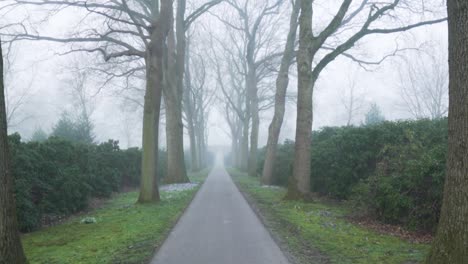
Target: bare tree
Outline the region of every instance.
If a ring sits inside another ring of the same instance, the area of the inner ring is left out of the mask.
[[[403,65],[399,71],[401,96],[405,104],[405,109],[416,119],[426,118],[437,119],[441,118],[447,114],[448,108],[448,70],[445,61],[435,54],[439,53],[435,50],[429,54],[420,53],[417,57],[410,60],[404,60]]]
[[[241,148],[243,159],[247,159],[248,174],[255,177],[257,173],[257,162],[258,140],[260,121],[260,115],[259,84],[260,80],[264,78],[264,74],[271,70],[270,62],[282,54],[277,51],[278,47],[275,43],[275,35],[278,31],[275,25],[279,18],[278,14],[283,1],[279,0],[256,2],[229,0],[227,2],[233,9],[236,14],[232,17],[236,19],[227,20],[223,17],[218,16],[219,20],[224,23],[231,32],[231,39],[235,39],[241,43],[235,43],[237,52],[236,56],[242,56],[244,61],[241,72],[245,79],[246,99],[246,116],[249,118],[243,118],[244,126],[244,136]],[[251,123],[250,136],[250,151],[248,144],[248,136],[250,123]],[[233,37],[234,31],[241,36]],[[246,166],[243,161],[242,167]]]
[[[228,101],[224,101],[223,109],[220,110],[225,114],[225,119],[229,127],[229,134],[231,138],[231,164],[235,167],[240,168],[241,166],[240,148],[241,144],[241,138],[240,138],[242,130],[242,122],[239,117],[231,107]]]
[[[248,174],[251,176],[257,176],[257,162],[258,140],[260,120],[259,117],[259,107],[257,69],[262,62],[261,61],[269,58],[264,57],[258,58],[256,55],[261,47],[260,43],[258,41],[259,28],[265,16],[272,15],[280,5],[282,1],[277,1],[272,3],[266,3],[258,16],[250,18],[248,10],[233,3],[233,7],[236,8],[240,16],[243,20],[243,27],[244,33],[247,39],[246,51],[247,69],[246,88],[249,101],[248,105],[251,116],[251,124],[250,149],[248,163]],[[254,22],[251,26],[250,22],[251,18]]]
[[[447,0],[449,36],[449,103],[448,124],[449,136],[444,195],[437,233],[428,257],[425,262],[429,264],[455,263],[468,263],[468,249],[467,245],[468,231],[468,184],[468,68],[468,18],[468,2],[461,0]]]
[[[290,20],[289,31],[285,48],[280,67],[276,81],[276,88],[274,108],[274,115],[269,128],[268,138],[266,150],[265,160],[262,173],[262,183],[268,185],[272,183],[273,172],[276,156],[277,146],[285,112],[287,87],[289,83],[289,70],[295,56],[294,52],[295,48],[299,14],[301,5],[300,0],[293,1],[293,7]]]
[[[188,43],[186,55],[187,59],[186,62],[185,87],[183,103],[185,118],[189,135],[192,170],[196,171],[206,167],[205,155],[207,142],[206,141],[206,125],[208,113],[208,110],[216,93],[207,87],[207,67],[205,58],[206,54],[199,54],[200,51],[196,51]]]
[[[85,19],[96,22],[101,22],[104,27],[94,28],[86,28],[73,34],[69,37],[56,37],[37,34],[31,34],[25,26],[20,25],[18,31],[13,34],[7,34],[12,41],[23,40],[43,40],[64,43],[79,43],[83,45],[72,47],[71,51],[97,52],[101,54],[105,61],[113,60],[118,61],[129,57],[133,58],[137,57],[145,61],[146,79],[146,84],[143,117],[143,142],[142,175],[139,202],[160,201],[157,185],[157,167],[159,114],[162,90],[163,70],[163,56],[164,46],[170,26],[173,5],[171,0],[164,0],[151,2],[141,1],[116,1],[104,3],[94,2],[90,3],[81,1],[47,1],[43,0],[33,1],[16,0],[17,5],[36,5],[45,7],[55,11],[69,8],[86,11]]]
[[[186,47],[186,33],[195,19],[207,11],[212,7],[220,3],[222,0],[215,0],[207,2],[188,16],[185,16],[186,8],[186,0],[177,0],[177,10],[175,18],[175,33],[172,26],[169,34],[169,38],[167,43],[168,51],[167,60],[168,58],[167,68],[165,71],[165,77],[164,94],[166,110],[166,130],[168,157],[168,166],[167,175],[165,178],[166,183],[176,183],[189,182],[184,160],[182,108],[184,80],[184,76],[186,65],[185,59]]]
[[[216,82],[220,92],[218,99],[221,103],[220,108],[220,112],[224,114],[224,117],[229,127],[228,133],[231,137],[232,157],[233,165],[242,170],[246,170],[248,158],[250,117],[246,101],[248,100],[245,82],[245,58],[239,45],[235,45],[234,49],[222,42],[218,42],[219,50],[215,50],[213,38],[211,39],[212,55],[211,62],[215,71]]]
[[[158,136],[162,91],[164,87],[166,101],[175,99],[175,109],[166,109],[170,112],[181,112],[179,100],[181,100],[179,81],[183,72],[183,41],[181,36],[185,34],[181,28],[188,28],[192,22],[219,1],[212,1],[204,4],[185,17],[185,1],[179,0],[176,22],[178,43],[175,42],[173,23],[173,0],[150,1],[130,0],[122,0],[106,2],[93,1],[93,2],[74,0],[11,0],[18,5],[33,5],[47,7],[56,12],[66,9],[74,9],[86,12],[83,20],[90,21],[92,25],[100,25],[95,27],[81,27],[69,37],[57,37],[31,33],[22,23],[17,26],[18,31],[13,34],[3,34],[9,37],[11,41],[24,40],[42,40],[66,43],[74,43],[70,52],[97,52],[103,56],[105,61],[126,62],[128,58],[144,61],[143,68],[146,74],[146,84],[143,116],[143,158],[140,202],[159,201],[159,196],[156,183],[157,173]],[[177,162],[170,158],[169,167],[185,173],[184,165],[180,171],[176,168],[184,164],[183,155],[183,149],[176,148],[170,153],[177,153],[169,156],[177,158]],[[172,127],[181,126],[181,115],[168,115],[173,122],[165,122]],[[177,69],[177,76],[168,78],[167,73],[168,66]],[[183,135],[178,129],[175,134],[181,143]],[[170,97],[169,94],[176,94],[178,97]]]
[[[0,124],[1,128],[0,133],[0,200],[0,263],[22,264],[27,262],[21,243],[18,228],[16,209],[16,205],[14,193],[14,182],[10,168],[10,158],[7,134],[7,126],[4,88],[3,75],[3,54],[0,40]]]
[[[185,89],[183,99],[183,107],[185,119],[187,124],[187,128],[189,136],[190,146],[191,170],[194,171],[198,171],[200,168],[200,162],[198,154],[196,137],[195,128],[195,105],[194,94],[193,90],[195,90],[192,83],[192,78],[190,66],[191,62],[190,57],[190,46],[189,41],[187,41],[186,64],[185,77]],[[201,77],[204,84],[205,73],[205,69],[203,66]]]
[[[167,50],[165,72],[165,80],[163,92],[164,96],[164,103],[166,110],[166,135],[168,163],[167,174],[164,180],[167,183],[180,183],[189,182],[184,159],[183,136],[182,109],[183,83],[183,76],[185,68],[185,22],[185,0],[177,0],[177,8],[175,21],[176,33],[174,30],[174,21],[172,18],[167,44]]]
[[[362,1],[356,6],[351,5],[353,0],[344,0],[333,17],[320,32],[313,31],[312,16],[314,8],[313,1],[302,1],[301,6],[299,44],[299,48],[297,60],[298,74],[298,99],[296,129],[295,151],[293,173],[289,180],[287,198],[296,199],[307,196],[310,191],[311,151],[312,117],[312,97],[315,84],[324,68],[339,56],[343,55],[365,36],[376,34],[387,34],[409,30],[417,27],[446,21],[446,18],[433,19],[416,23],[387,28],[374,27],[376,24],[381,27],[381,22],[390,16],[394,17],[398,15],[398,11],[403,12],[413,12],[418,9],[413,6],[407,7],[415,2],[407,3],[396,0],[389,2]],[[319,52],[331,44],[334,44],[334,48],[324,54]],[[335,34],[346,32],[340,41],[340,34]]]
[[[238,151],[234,154],[238,157],[237,169],[238,168],[246,172],[248,164],[249,144],[250,113],[248,105],[248,99],[246,87],[246,62],[243,45],[237,41],[233,41],[235,36],[233,34],[229,34],[233,47],[224,42],[216,39],[212,36],[210,40],[212,52],[210,60],[215,70],[216,81],[222,93],[220,100],[225,102],[221,112],[225,112],[225,118],[231,130],[231,134],[233,142],[237,142],[237,146],[231,146]],[[217,43],[218,49],[214,48]],[[240,128],[236,126],[240,124]],[[233,134],[234,130],[237,133]]]

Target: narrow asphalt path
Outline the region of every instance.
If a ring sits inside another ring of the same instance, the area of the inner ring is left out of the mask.
[[[189,207],[153,259],[151,264],[288,264],[287,260],[268,232],[252,210],[236,187],[222,165],[218,165],[211,173]]]

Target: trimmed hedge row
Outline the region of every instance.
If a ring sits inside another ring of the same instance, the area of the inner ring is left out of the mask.
[[[73,143],[53,136],[44,142],[22,142],[18,133],[10,136],[10,149],[12,160],[12,172],[15,179],[17,211],[21,231],[26,232],[38,229],[45,220],[72,214],[86,208],[91,197],[109,197],[112,193],[120,190],[124,187],[138,187],[141,165],[141,152],[137,147],[125,150],[120,149],[117,141],[112,140],[99,144],[87,144]],[[160,154],[161,162],[165,163],[165,153]],[[160,175],[165,175],[164,171],[160,171]],[[167,166],[159,166],[163,169]]]
[[[371,126],[349,127],[328,127],[314,132],[312,139],[312,155],[311,190],[316,193],[337,199],[352,200],[360,212],[367,213],[384,222],[404,225],[409,228],[433,231],[437,224],[442,197],[447,147],[447,119],[440,120],[429,120],[386,122]],[[279,146],[278,157],[274,177],[274,183],[280,185],[286,185],[288,177],[291,173],[294,145],[293,141],[287,141]],[[265,150],[261,150],[260,169],[263,163]]]

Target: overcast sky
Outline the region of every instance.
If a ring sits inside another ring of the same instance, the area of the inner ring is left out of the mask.
[[[50,132],[63,111],[73,111],[73,105],[70,96],[70,79],[74,76],[69,67],[78,61],[85,65],[101,59],[97,55],[79,54],[62,56],[58,54],[69,50],[70,46],[50,42],[24,41],[14,45],[12,53],[12,70],[9,74],[7,86],[9,99],[11,105],[21,97],[23,103],[15,113],[9,133],[18,132],[27,140],[38,127]],[[336,126],[346,124],[346,116],[342,101],[350,86],[354,82],[356,92],[362,99],[362,106],[352,123],[356,125],[361,124],[371,103],[377,103],[387,120],[408,119],[412,116],[405,110],[401,92],[401,85],[398,72],[402,69],[403,56],[409,61],[416,60],[422,56],[418,51],[410,50],[388,59],[377,67],[371,67],[371,71],[366,71],[356,63],[344,57],[340,57],[330,64],[320,77],[314,93],[314,129],[319,129],[324,126]],[[99,87],[99,80],[90,79],[88,85],[94,108],[92,119],[95,125],[96,141],[103,141],[110,138],[119,140],[122,147],[141,145],[141,112],[139,107],[126,107],[124,98],[126,94],[115,94],[117,84],[108,85],[95,94]],[[387,54],[392,52],[398,42],[398,48],[415,48],[424,47],[422,51],[437,55],[440,64],[447,64],[447,34],[446,23],[436,25],[417,29],[407,33],[371,36],[363,39],[353,52],[368,60],[377,61]],[[81,16],[72,12],[61,12],[39,26],[42,33],[52,35],[67,35]],[[209,145],[230,145],[227,125],[219,108],[214,103],[210,112],[209,127]],[[222,35],[224,29],[213,15],[207,13],[200,22],[194,25],[193,31],[204,32],[208,29],[213,31],[215,35]],[[294,138],[296,112],[294,102],[288,103],[281,139]],[[267,130],[272,114],[271,110],[261,114],[260,146],[265,144]],[[7,15],[0,19],[0,24],[17,23],[20,17],[24,18],[24,11],[18,10]],[[293,94],[297,89],[296,79],[293,76],[288,89]],[[30,8],[29,17],[44,14],[43,10]],[[220,7],[212,12],[223,12],[224,7]],[[283,26],[283,33],[287,30],[287,21]],[[291,75],[295,75],[296,69],[293,65]],[[203,45],[202,39],[198,45]]]

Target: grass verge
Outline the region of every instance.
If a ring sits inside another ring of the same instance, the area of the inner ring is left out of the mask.
[[[36,263],[58,264],[67,263],[147,263],[154,253],[156,248],[160,246],[184,210],[188,206],[201,184],[195,189],[173,192],[161,192],[161,202],[157,204],[135,204],[138,196],[138,192],[121,193],[106,203],[102,208],[69,220],[65,223],[60,225],[43,229],[39,231],[24,235],[22,239],[26,254],[31,264]],[[189,176],[192,182],[203,182],[210,171],[206,170]],[[79,222],[86,217],[93,217],[98,221],[94,224],[83,224]]]
[[[259,212],[265,224],[280,241],[281,246],[290,254],[295,263],[338,263],[342,264],[353,263],[365,264],[388,263],[417,263],[423,260],[430,247],[426,244],[417,244],[408,242],[396,237],[375,232],[348,222],[346,218],[351,212],[349,208],[339,205],[333,205],[316,202],[309,203],[297,201],[286,201],[282,199],[287,191],[283,188],[261,186],[258,180],[236,170],[228,169],[234,181],[247,198]]]

